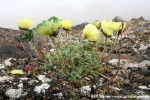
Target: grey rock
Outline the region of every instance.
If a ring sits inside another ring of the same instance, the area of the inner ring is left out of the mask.
[[[1,58],[0,56],[0,61],[3,61],[4,59],[11,58],[28,58],[30,57],[27,52],[26,52],[22,46],[22,44],[23,44],[26,49],[30,54],[31,55],[34,57],[35,57],[35,55],[33,51],[30,46],[29,42],[24,42],[21,44],[20,40],[19,42],[17,38],[18,37],[24,37],[25,31],[21,30],[16,30],[5,28],[0,28],[0,52]],[[34,35],[33,42],[38,45],[37,46],[41,51],[42,49],[42,40],[40,36],[36,33],[35,29],[33,29],[34,33]]]
[[[89,23],[86,22],[84,23],[82,23],[72,27],[72,28],[76,30],[80,30],[84,28],[86,24],[87,25]]]
[[[127,22],[121,18],[122,17],[116,16],[113,20],[113,21],[118,22]]]

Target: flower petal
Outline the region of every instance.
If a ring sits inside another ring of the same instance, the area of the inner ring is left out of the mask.
[[[113,30],[117,32],[120,31],[118,30],[122,28],[121,27],[122,23],[120,22],[113,22]]]
[[[107,24],[106,20],[103,20],[102,22],[102,26],[103,34],[109,37],[113,35],[113,24],[111,19]]]
[[[23,72],[24,71],[20,70],[14,69],[16,70],[12,70],[11,73],[12,74],[23,74]]]

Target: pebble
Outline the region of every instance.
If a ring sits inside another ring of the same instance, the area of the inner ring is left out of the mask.
[[[102,86],[103,84],[104,78],[100,78],[99,81],[99,86]]]
[[[118,59],[113,59],[108,62],[109,64],[117,66],[118,62]]]
[[[50,79],[45,77],[45,75],[38,75],[37,78],[42,81],[42,83],[50,82],[52,80]]]
[[[13,65],[14,64],[10,62],[13,58],[9,58],[4,61],[4,65],[7,67],[9,67]],[[14,60],[15,60],[16,59],[14,59]]]
[[[137,90],[135,93],[137,95],[145,95],[145,92]]]
[[[148,66],[150,66],[150,61],[146,60],[143,60],[140,64],[139,62],[139,67],[145,69],[147,69]]]
[[[120,91],[122,90],[117,87],[113,87],[114,90]]]
[[[55,49],[50,49],[49,51],[53,53],[55,52]]]
[[[19,88],[23,88],[23,83],[21,83],[19,84],[18,85]]]
[[[54,96],[58,96],[58,98],[61,98],[63,96],[62,93],[56,93],[58,94],[54,94]]]
[[[88,81],[90,81],[90,78],[86,77],[84,78]]]
[[[4,69],[5,68],[4,64],[0,64],[0,69]]]
[[[143,89],[145,89],[150,90],[150,88],[149,88],[146,86],[138,86],[138,88]]]
[[[39,95],[42,91],[42,93],[45,93],[45,89],[47,89],[51,86],[49,84],[45,83],[43,83],[43,84],[39,86],[35,86],[34,91],[38,93]]]
[[[88,86],[83,86],[80,88],[81,92],[81,94],[86,95],[90,93],[91,92],[91,88],[89,84]]]

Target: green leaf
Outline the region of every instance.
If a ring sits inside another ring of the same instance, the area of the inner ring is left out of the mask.
[[[26,41],[30,41],[33,37],[33,31],[32,30],[28,30],[25,34],[25,37],[23,38],[18,37],[18,40],[22,42]]]
[[[76,76],[72,76],[67,80],[72,80],[70,81],[75,80],[76,80]]]

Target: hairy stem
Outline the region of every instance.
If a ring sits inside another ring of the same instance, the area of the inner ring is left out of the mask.
[[[39,49],[37,45],[31,40],[29,43],[30,43],[31,48],[33,48],[33,50],[34,50],[36,54],[39,59],[45,62],[41,51]]]
[[[33,60],[38,63],[42,64],[46,64],[45,63],[39,62],[35,60],[34,59],[33,57],[27,50],[24,46],[22,42],[21,43],[21,44],[23,48],[28,54],[32,59]]]
[[[66,41],[68,41],[68,31],[66,29]]]
[[[83,39],[81,39],[79,43],[73,51],[71,52],[69,57],[68,58],[69,61],[74,55],[77,50],[82,43]],[[72,62],[73,64],[75,63],[73,62]]]
[[[96,66],[94,66],[95,68],[101,63],[105,53],[106,47],[107,37],[106,37],[104,45],[104,48],[100,59]]]
[[[54,37],[50,37],[54,46],[56,50],[57,55],[59,59],[59,63],[62,67],[63,66],[62,63],[61,55],[60,54],[55,41]]]
[[[120,66],[121,53],[122,43],[122,37],[123,29],[121,32],[121,37],[119,43],[118,58],[118,63],[117,70],[116,74],[111,78],[114,78],[118,75]]]

